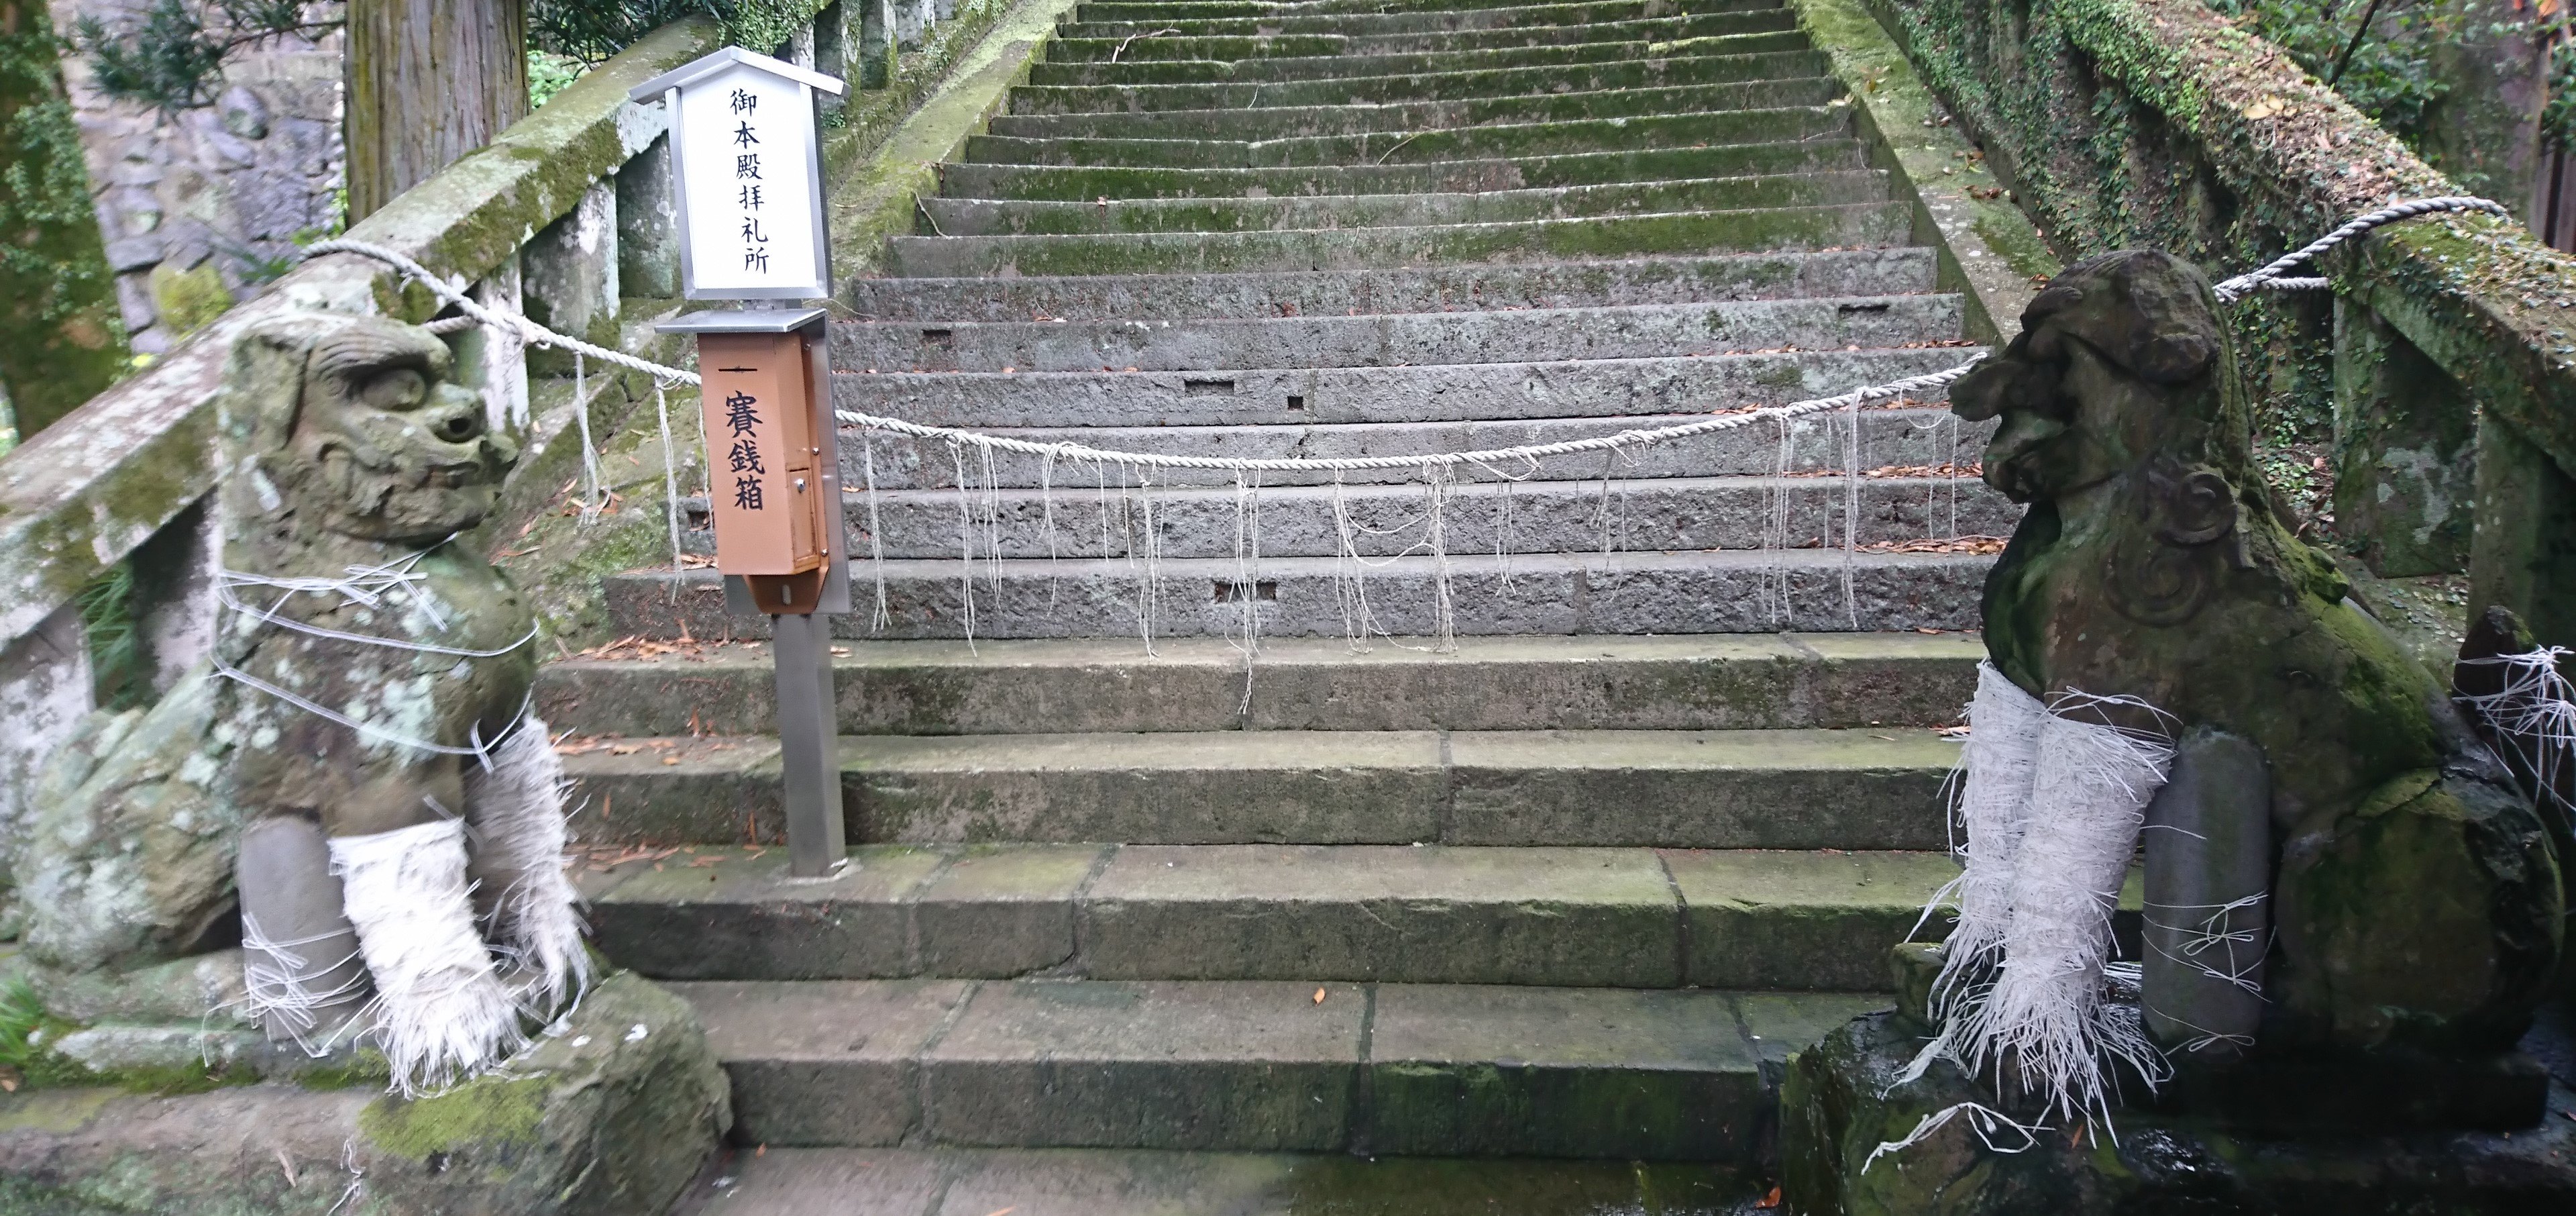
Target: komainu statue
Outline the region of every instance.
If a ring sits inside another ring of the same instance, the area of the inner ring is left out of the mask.
[[[2320,1211],[2489,1210],[2495,1196],[2576,1193],[2543,1117],[2549,1074],[2515,1049],[2559,975],[2567,906],[2565,809],[2527,779],[2542,741],[2465,718],[2445,680],[2399,649],[2328,558],[2295,539],[2253,462],[2249,414],[2209,284],[2192,265],[2160,252],[2120,252],[2072,265],[2033,300],[2010,347],[1954,384],[1953,411],[1968,421],[1996,420],[1983,477],[2028,510],[1984,588],[1985,645],[1958,789],[1964,868],[1934,905],[1957,916],[1944,944],[1898,948],[1899,1011],[1860,1017],[1793,1061],[1783,1094],[1784,1188],[1800,1212]],[[2460,692],[2480,707],[2531,698],[2539,683],[2491,665],[2524,644],[2501,613],[2463,655]],[[2136,963],[2117,963],[2121,891],[2143,853]]]
[[[562,775],[544,725],[528,713],[534,664],[534,613],[500,573],[455,540],[491,513],[516,446],[487,430],[479,397],[452,382],[449,350],[428,331],[383,319],[315,313],[271,321],[236,344],[221,387],[220,614],[214,656],[107,746],[93,746],[43,788],[32,837],[17,865],[28,915],[25,946],[37,963],[63,973],[128,971],[225,945],[238,923],[247,1018],[313,1052],[357,1040],[380,1046],[404,1092],[439,1087],[509,1055],[587,983],[589,964],[563,860]]]

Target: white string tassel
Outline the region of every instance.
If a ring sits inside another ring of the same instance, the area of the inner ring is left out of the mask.
[[[576,379],[573,406],[581,444],[585,486],[580,516],[580,523],[586,527],[596,519],[603,507],[601,479],[596,448],[591,433],[586,387],[586,365],[583,357],[577,350],[574,355]]]
[[[1258,475],[1239,472],[1236,477],[1235,528],[1235,593],[1239,602],[1240,640],[1232,643],[1244,656],[1244,679],[1238,714],[1249,714],[1258,646],[1259,594]]]
[[[1456,630],[1452,565],[1446,544],[1445,521],[1452,481],[1452,472],[1448,466],[1431,466],[1423,470],[1427,503],[1427,543],[1434,566],[1434,652],[1449,653],[1456,651]]]
[[[516,1004],[501,982],[477,929],[466,878],[467,861],[462,820],[442,819],[392,831],[329,840],[332,870],[343,881],[345,910],[359,937],[361,952],[376,986],[375,1035],[390,1064],[396,1091],[415,1098],[485,1071],[524,1045]]]
[[[682,573],[682,542],[678,503],[679,493],[676,469],[676,460],[667,405],[666,383],[658,378],[655,382],[655,395],[663,462],[665,467],[666,495],[665,502],[671,552],[674,561],[672,595],[677,596],[678,578]]]
[[[2050,1130],[2044,1123],[2024,1124],[1981,1104],[1965,1101],[1924,1116],[1904,1138],[1878,1144],[1864,1161],[1860,1173],[1865,1174],[1879,1157],[1901,1151],[1927,1139],[1962,1113],[1968,1116],[1968,1125],[1989,1150],[2007,1154],[2023,1152],[2037,1145],[2037,1133]],[[2007,1132],[2019,1137],[2017,1142],[1998,1143],[1995,1136]]]
[[[1861,505],[1861,402],[1854,397],[1847,412],[1844,454],[1845,475],[1844,538],[1841,580],[1849,627],[1856,631],[1860,628],[1857,612],[1854,568],[1857,548],[1857,530]]]
[[[2528,652],[2460,660],[2464,664],[2504,667],[2505,676],[2496,692],[2458,698],[2459,702],[2486,722],[2507,745],[2521,752],[2531,770],[2536,796],[2546,803],[2558,803],[2561,813],[2576,813],[2576,807],[2565,806],[2561,793],[2565,766],[2576,759],[2576,686],[2562,673],[2561,662],[2575,652],[2563,647],[2544,646]]]
[[[878,486],[874,467],[871,432],[861,429],[862,465],[871,555],[870,559],[874,594],[874,608],[871,623],[872,633],[883,633],[892,623],[888,600]]]
[[[962,442],[952,439],[949,443],[958,495],[961,535],[960,589],[961,593],[961,625],[970,653],[975,650],[975,619],[973,563],[977,528],[973,515],[972,496],[962,456]]]
[[[530,716],[495,748],[491,773],[468,772],[465,782],[468,816],[476,841],[470,869],[494,946],[527,974],[517,979],[526,1011],[544,1020],[580,994],[591,978],[579,897],[565,873],[567,842],[565,797],[569,784],[544,722]]]

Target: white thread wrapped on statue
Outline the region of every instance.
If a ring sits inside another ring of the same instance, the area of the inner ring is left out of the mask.
[[[1932,1013],[1944,1021],[1974,979],[1983,980],[2001,953],[2008,916],[2012,874],[2030,808],[2032,783],[2042,726],[2048,716],[2045,705],[2003,676],[1989,661],[1979,661],[1976,695],[1967,709],[1970,729],[1955,776],[1958,792],[1955,821],[1965,838],[1953,842],[1963,872],[1933,896],[1932,905],[1954,904],[1958,918],[1947,944],[1949,961],[1933,991]]]
[[[329,840],[331,869],[342,880],[344,907],[358,935],[362,955],[375,982],[374,1035],[392,1070],[394,1089],[409,1098],[485,1071],[524,1045],[517,1003],[501,982],[477,927],[469,891],[463,821],[443,819],[387,832]]]
[[[468,818],[476,840],[470,868],[491,942],[514,967],[513,981],[528,1012],[543,1021],[580,993],[591,978],[578,897],[563,869],[567,843],[565,796],[569,784],[544,722],[530,715],[494,751],[490,773],[469,769],[465,777]]]
[[[2166,741],[2072,715],[2108,706],[2150,708],[2133,699],[2062,692],[2045,708],[1987,665],[1981,671],[1961,789],[1968,869],[1941,894],[1959,904],[1962,919],[1934,988],[1941,1031],[1899,1079],[1919,1078],[1935,1059],[1950,1059],[1972,1075],[1992,1075],[2007,1097],[2037,1098],[2045,1115],[2108,1118],[2112,1093],[2111,1069],[2124,1063],[2152,1085],[2166,1076],[2163,1057],[2145,1034],[2133,1008],[2104,1000],[2113,913],[2151,797],[2163,784],[2173,751]],[[1991,721],[1996,736],[1979,744]]]

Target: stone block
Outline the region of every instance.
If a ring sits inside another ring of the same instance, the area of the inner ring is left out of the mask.
[[[1180,984],[1029,981],[984,984],[945,1036],[923,1056],[926,1132],[938,1142],[963,1144],[1330,1151],[1346,1142],[1352,1079],[1360,1058],[1365,997],[1358,987],[1331,984],[1317,1003],[1312,984],[1247,982]]]
[[[893,1145],[914,1130],[920,1119],[917,1058],[974,988],[966,981],[890,981],[873,983],[813,982],[789,985],[718,983],[681,984],[674,987],[705,1019],[709,1044],[732,1080],[739,1141],[761,1144]]]
[[[1662,868],[1643,850],[1525,848],[1504,850],[1366,846],[1244,845],[1123,848],[1102,872],[1081,907],[1082,970],[1097,978],[1259,978],[1642,987],[1676,986],[1680,950],[1678,910]]]
[[[1747,1149],[1763,1096],[1754,1063],[1726,993],[1689,991],[1611,992],[1445,985],[1380,987],[1371,1029],[1369,1123],[1360,1133],[1365,1151],[1383,1154],[1498,1155],[1643,1159],[1740,1159]]]
[[[1076,895],[1101,863],[1106,849],[1091,845],[1021,845],[1017,846],[966,846],[913,898],[917,970],[928,975],[1003,978],[1049,969],[1074,959],[1076,938]]]
[[[774,979],[898,977],[912,973],[908,897],[942,862],[934,851],[897,846],[855,850],[848,865],[829,878],[790,878],[784,848],[750,857],[728,850],[674,856],[619,883],[594,901],[592,916],[598,948],[628,967],[655,978],[679,980],[747,976]]]
[[[1886,986],[1887,951],[1914,929],[1931,894],[1958,873],[1958,865],[1943,853],[1719,851],[1667,851],[1662,854],[1687,910],[1689,951],[1687,982],[1707,987],[1875,990]],[[1934,916],[1924,930],[1936,938],[1947,928],[1947,916]]]

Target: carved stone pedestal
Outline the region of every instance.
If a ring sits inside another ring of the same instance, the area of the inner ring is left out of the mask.
[[[1930,973],[1921,946],[1899,952],[1900,1010],[1859,1018],[1791,1059],[1782,1092],[1783,1189],[1788,1208],[1802,1216],[2024,1216],[2262,1213],[2361,1216],[2380,1213],[2557,1214],[2576,1212],[2576,1096],[2528,1055],[2513,1052],[2476,1063],[2393,1060],[2374,1070],[2303,1068],[2297,1061],[2259,1060],[2183,1078],[2152,1101],[2129,1081],[2132,1103],[2111,1128],[2051,1126],[2019,1153],[1987,1146],[1964,1112],[1916,1144],[1869,1159],[1881,1144],[1904,1139],[1924,1118],[1965,1102],[1994,1107],[1994,1092],[1944,1063],[1906,1085],[1895,1081],[1932,1033],[1919,1017]],[[2007,1128],[1991,1133],[1996,1147],[2020,1148],[2023,1137]],[[2026,1124],[2032,1113],[2006,1110]]]

